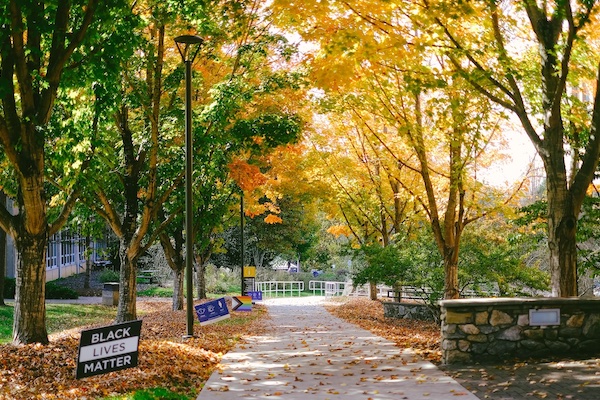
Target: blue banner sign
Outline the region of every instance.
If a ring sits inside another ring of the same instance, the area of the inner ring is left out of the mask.
[[[197,305],[194,307],[198,318],[200,323],[200,325],[204,325],[220,321],[224,319],[230,318],[229,310],[228,310],[226,302],[224,298],[214,300],[201,304]]]
[[[252,301],[262,301],[262,291],[249,291],[248,290],[247,295],[251,297]]]

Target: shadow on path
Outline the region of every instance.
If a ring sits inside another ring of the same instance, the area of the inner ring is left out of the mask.
[[[232,399],[330,399],[359,400],[416,399],[429,398],[438,400],[451,399],[475,399],[477,398],[432,364],[417,357],[409,350],[398,349],[393,343],[331,315],[321,305],[322,298],[285,298],[265,301],[271,317],[269,334],[249,338],[247,343],[238,346],[223,358],[221,371],[214,372],[200,394],[197,400]]]

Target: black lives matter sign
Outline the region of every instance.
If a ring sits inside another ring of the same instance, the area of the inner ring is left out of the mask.
[[[142,321],[138,320],[119,324],[82,331],[81,335],[78,360],[76,374],[77,379],[90,376],[97,375],[133,367],[137,366],[138,360],[138,347]]]

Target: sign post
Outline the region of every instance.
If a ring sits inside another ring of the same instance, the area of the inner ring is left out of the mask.
[[[247,296],[249,292],[254,291],[255,283],[256,271],[256,267],[252,266],[244,266],[242,271],[243,275],[242,288],[242,296]]]
[[[82,331],[81,334],[79,351],[76,374],[77,379],[85,377],[107,373],[137,366],[138,362],[138,347],[142,321],[138,320],[119,324]]]

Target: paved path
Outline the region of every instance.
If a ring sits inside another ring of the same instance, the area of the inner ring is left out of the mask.
[[[473,400],[478,398],[432,364],[413,355],[410,350],[402,350],[389,341],[332,316],[321,306],[322,298],[299,298],[272,299],[264,302],[268,307],[271,318],[270,334],[253,337],[225,355],[222,361],[222,370],[213,373],[198,397],[198,400],[239,399],[287,399],[345,400],[432,399],[438,400],[455,399]]]
[[[442,367],[446,372],[475,394],[479,399],[494,400],[529,400],[541,399],[554,400],[600,400],[600,358],[591,358],[584,360],[571,360],[548,362],[535,361],[531,363],[527,362],[507,362],[497,365],[481,365],[465,366],[455,365]]]

